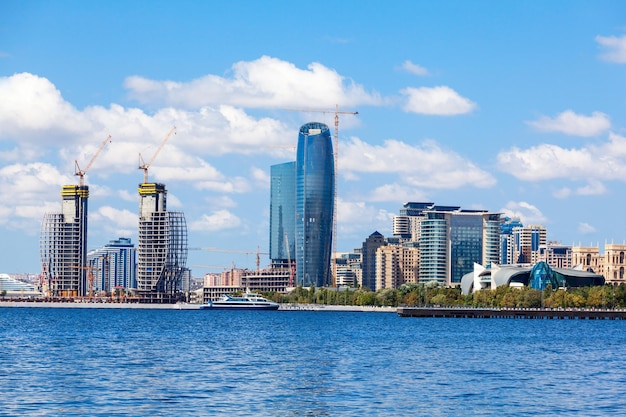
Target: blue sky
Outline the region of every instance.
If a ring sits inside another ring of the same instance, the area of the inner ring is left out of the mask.
[[[93,249],[121,236],[136,239],[139,182],[138,153],[149,159],[174,124],[177,129],[149,169],[150,179],[165,183],[169,192],[168,209],[186,213],[190,246],[254,252],[269,250],[269,166],[294,159],[299,125],[313,120],[333,125],[334,114],[285,110],[290,108],[359,111],[358,116],[340,116],[338,251],[350,251],[375,230],[391,235],[391,218],[406,201],[428,201],[519,216],[525,224],[544,224],[550,240],[583,245],[625,242],[626,164],[626,3],[619,1],[447,1],[343,2],[167,1],[2,1],[0,7],[0,272],[39,272],[39,235],[43,213],[60,211],[60,186],[75,183],[74,160],[85,166],[107,134],[113,136],[85,177],[90,188],[89,247]],[[197,277],[207,270],[200,265],[255,267],[255,255],[191,250],[189,262]]]

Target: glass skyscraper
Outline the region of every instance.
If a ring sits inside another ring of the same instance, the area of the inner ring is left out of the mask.
[[[296,161],[271,166],[271,186],[270,209],[270,258],[273,264],[285,264],[290,261],[295,261],[296,251],[295,235],[296,217],[295,212],[296,190],[295,182],[296,178]]]
[[[421,224],[419,281],[424,282],[437,282],[447,285],[455,285],[460,283],[463,276],[472,271],[474,263],[487,265],[493,263],[498,263],[500,258],[499,243],[499,234],[502,221],[499,213],[491,213],[480,210],[461,210],[457,207],[450,207],[436,206],[434,210],[426,212],[426,217]]]
[[[296,178],[295,231],[297,284],[307,287],[312,285],[318,287],[331,285],[331,260],[334,202],[334,183],[335,179],[333,147],[330,131],[327,125],[315,122],[311,122],[302,126],[299,131],[296,165]]]

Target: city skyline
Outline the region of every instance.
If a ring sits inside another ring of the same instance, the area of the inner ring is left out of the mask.
[[[547,227],[548,239],[568,244],[599,245],[626,241],[626,224],[620,221],[626,174],[626,5],[617,1],[526,2],[494,5],[490,2],[399,2],[384,8],[373,2],[316,3],[321,24],[311,31],[296,30],[310,11],[306,5],[233,2],[218,4],[156,2],[106,5],[70,1],[58,3],[9,1],[0,6],[0,97],[0,229],[1,273],[39,272],[39,236],[43,214],[57,212],[60,186],[79,183],[74,174],[75,160],[83,167],[106,136],[113,136],[85,178],[90,191],[88,251],[122,237],[138,242],[137,186],[142,180],[137,154],[152,155],[172,126],[178,127],[150,168],[151,181],[168,184],[168,207],[185,213],[189,229],[189,246],[268,252],[270,166],[294,160],[298,129],[305,122],[321,122],[333,128],[335,106],[359,115],[339,115],[337,252],[350,252],[375,231],[391,236],[392,217],[403,202],[430,201],[495,212]],[[197,277],[207,270],[193,268],[194,264],[254,267],[256,256],[190,251],[188,263]]]

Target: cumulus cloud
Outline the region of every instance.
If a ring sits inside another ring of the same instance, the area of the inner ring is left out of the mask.
[[[435,87],[422,87],[418,88],[408,87],[400,91],[407,98],[404,107],[404,111],[430,115],[456,115],[469,113],[476,109],[477,105],[469,99],[463,97],[449,87],[445,86],[439,86]]]
[[[527,121],[526,123],[541,131],[550,132],[560,132],[569,135],[588,137],[596,136],[609,130],[611,126],[610,118],[606,114],[599,112],[593,112],[591,116],[587,116],[574,113],[572,110],[567,110],[552,118],[544,116],[535,121]]]
[[[611,133],[608,142],[598,145],[591,145],[579,148],[565,148],[555,145],[543,144],[526,149],[521,149],[517,147],[499,153],[497,157],[498,165],[500,169],[522,180],[531,181],[538,181],[559,178],[588,181],[593,180],[601,181],[606,180],[626,180],[626,137]]]
[[[367,236],[375,230],[385,231],[391,229],[393,214],[383,209],[380,209],[363,201],[350,201],[339,198],[337,205],[337,214],[338,232],[342,238],[349,237],[359,237]]]
[[[578,226],[578,232],[582,234],[591,234],[596,232],[596,228],[589,224],[584,222],[580,222]]]
[[[424,201],[429,199],[424,192],[411,187],[395,183],[391,184],[387,184],[377,187],[371,192],[367,198],[367,201],[376,202],[387,202],[410,201]]]
[[[511,201],[506,204],[506,206],[499,211],[510,218],[519,218],[524,225],[539,224],[543,225],[547,222],[547,218],[543,214],[537,207],[527,202],[523,201],[517,202]]]
[[[130,229],[136,229],[138,225],[138,214],[125,209],[119,209],[109,206],[100,206],[96,213],[90,214],[90,219],[95,222],[103,222],[108,226],[116,230],[121,229],[125,230]]]
[[[344,172],[391,173],[401,174],[401,179],[411,186],[438,189],[453,189],[468,185],[481,188],[487,188],[495,185],[496,181],[494,177],[471,162],[452,151],[444,150],[435,141],[425,141],[421,145],[413,146],[397,140],[386,140],[383,145],[371,145],[353,137],[344,147],[339,159],[339,170],[342,176]]]
[[[268,172],[260,168],[252,167],[250,170],[250,175],[257,185],[265,189],[270,189],[270,176]]]
[[[596,36],[595,41],[606,51],[601,56],[601,58],[607,61],[611,62],[622,63],[626,63],[626,35],[622,35],[621,37],[613,36],[603,37],[605,36]]]
[[[2,160],[16,160],[25,157],[32,159],[40,157],[45,148],[54,147],[70,163],[75,159],[87,162],[97,147],[108,134],[112,134],[112,143],[104,149],[93,169],[112,163],[116,170],[122,169],[127,170],[137,163],[137,156],[140,151],[148,159],[158,147],[171,127],[177,124],[177,135],[169,140],[186,152],[198,155],[208,155],[270,153],[269,145],[283,145],[292,141],[293,133],[283,122],[268,117],[254,118],[241,109],[228,105],[213,107],[204,107],[190,111],[166,107],[150,115],[138,108],[125,108],[114,103],[108,108],[93,105],[80,111],[63,99],[62,95],[49,80],[27,73],[23,73],[0,78],[0,141],[19,141],[13,150],[3,150],[0,154]]]
[[[199,220],[195,221],[190,224],[190,229],[196,231],[203,231],[212,232],[237,228],[243,223],[236,215],[227,210],[223,209],[216,211],[210,215],[203,215]]]
[[[129,77],[124,81],[131,97],[143,102],[158,103],[195,108],[217,103],[243,107],[262,108],[271,108],[295,106],[309,106],[312,102],[322,107],[334,107],[337,102],[349,106],[360,104],[371,105],[380,105],[382,101],[378,93],[366,91],[363,86],[359,85],[321,64],[315,62],[308,65],[306,69],[301,69],[289,62],[267,56],[251,61],[239,61],[232,66],[230,78],[213,75],[208,75],[185,83],[181,82],[152,80],[137,76]]]
[[[402,64],[401,69],[412,74],[420,76],[428,75],[429,73],[427,69],[426,68],[414,63],[409,60],[407,60]]]

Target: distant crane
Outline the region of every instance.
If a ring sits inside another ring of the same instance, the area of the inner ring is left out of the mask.
[[[144,177],[143,182],[144,184],[148,182],[148,169],[152,164],[170,137],[177,130],[175,125],[168,133],[165,137],[152,157],[147,164],[145,163],[142,157],[141,153],[139,153],[140,164],[138,168],[144,170]]]
[[[74,175],[79,176],[79,183],[81,187],[84,186],[84,177],[104,147],[108,141],[110,144],[111,135],[108,135],[101,144],[100,146],[89,162],[84,170],[81,170],[77,160],[75,160],[75,166],[76,170]]]
[[[336,110],[312,109],[295,109],[289,108],[286,110],[305,112],[328,113],[334,113],[335,117],[334,118],[334,169],[335,173],[334,190],[334,199],[333,222],[333,235],[332,239],[333,249],[333,256],[336,257],[337,239],[337,220],[338,192],[337,188],[338,182],[337,183],[338,173],[338,144],[339,114],[358,115],[358,111],[354,112],[350,111],[340,111],[337,103],[335,109]],[[336,262],[332,262],[333,266],[333,274],[332,279],[336,281]]]
[[[289,244],[288,235],[286,232],[284,235],[285,240],[285,244],[288,258],[289,276],[289,285],[290,287],[294,287],[294,269],[291,261],[291,257]]]
[[[93,267],[92,265],[84,266],[76,266],[70,265],[69,268],[74,269],[86,270],[87,272],[88,286],[88,298],[92,298],[93,294],[93,286],[94,280]]]
[[[261,254],[265,255],[269,255],[269,253],[261,252],[260,253],[260,248],[258,247],[256,252],[249,251],[231,250],[222,249],[214,248],[191,248],[188,250],[201,250],[215,252],[235,253],[246,254],[256,254],[256,267],[257,273],[259,272],[260,268],[260,256]]]

